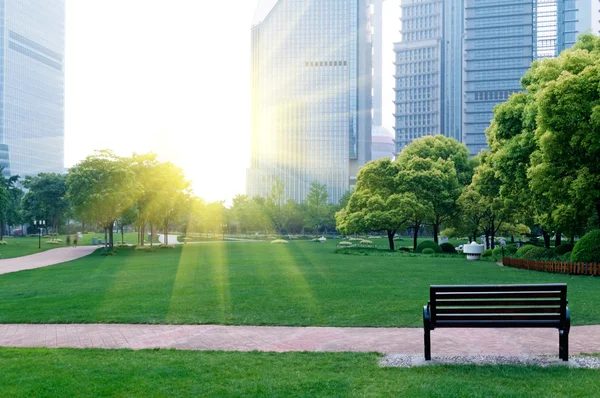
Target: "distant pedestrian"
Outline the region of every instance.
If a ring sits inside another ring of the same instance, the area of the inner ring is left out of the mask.
[[[77,247],[78,242],[78,238],[77,235],[74,235],[73,244],[74,242],[74,247]]]
[[[68,235],[66,237],[66,245],[69,246],[70,246],[71,242],[71,237],[72,236]]]

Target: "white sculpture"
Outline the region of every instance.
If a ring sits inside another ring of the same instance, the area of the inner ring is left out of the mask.
[[[470,243],[472,244],[465,245],[463,249],[463,253],[467,255],[467,260],[472,261],[478,261],[483,253],[485,249],[484,250],[484,245],[480,245],[475,242]]]

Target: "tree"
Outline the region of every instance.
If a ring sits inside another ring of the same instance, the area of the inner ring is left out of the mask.
[[[19,176],[14,176],[6,177],[3,172],[3,168],[0,167],[0,240],[4,239],[4,234],[7,226],[18,224],[23,219],[20,210],[21,199],[23,195],[23,191],[15,184],[19,181]]]
[[[271,192],[268,196],[265,204],[265,208],[278,234],[282,234],[286,231],[290,217],[290,208],[285,191],[285,187],[284,183],[277,179],[272,187]]]
[[[111,249],[114,245],[113,232],[115,223],[135,202],[137,193],[140,187],[135,178],[135,174],[128,159],[116,156],[113,152],[105,150],[96,152],[72,168],[67,179],[67,197],[71,201],[74,211],[84,219],[88,219],[104,227],[108,235],[108,244]]]
[[[333,207],[328,201],[328,197],[329,197],[326,184],[321,184],[317,181],[314,181],[311,185],[309,192],[306,199],[306,206],[307,226],[311,229],[318,233],[322,232],[325,226],[334,216]]]
[[[161,183],[157,172],[159,165],[156,154],[135,154],[128,160],[134,173],[137,184],[137,190],[133,195],[135,199],[135,206],[137,210],[137,218],[136,222],[139,234],[139,244],[144,247],[145,241],[145,230],[147,225],[150,224],[152,238],[153,236],[153,227],[151,222],[154,215],[154,210],[152,206],[156,199]],[[151,239],[151,246],[153,243],[153,239]]]
[[[397,181],[401,191],[414,193],[420,203],[429,203],[433,211],[433,216],[428,220],[433,227],[434,241],[439,242],[439,233],[443,224],[452,220],[458,215],[459,211],[458,199],[462,191],[462,187],[459,182],[453,160],[423,158],[407,156],[403,152],[398,160],[399,170]],[[416,220],[415,226],[424,220]]]
[[[394,237],[397,231],[405,227],[414,216],[415,212],[423,211],[424,204],[419,202],[413,193],[401,192],[398,185],[399,166],[387,159],[371,162],[361,168],[357,177],[357,183],[354,191],[346,208],[336,214],[337,229],[346,234],[376,231],[383,231],[387,234],[390,250],[395,250]]]
[[[54,232],[58,231],[59,225],[65,222],[68,213],[70,209],[70,204],[67,195],[68,188],[66,175],[50,173],[50,174],[43,173],[33,177],[29,176],[25,178],[23,185],[28,190],[23,199],[23,208],[25,217],[30,220],[46,220],[52,227]]]

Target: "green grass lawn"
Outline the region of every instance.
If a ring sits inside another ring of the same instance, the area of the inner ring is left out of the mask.
[[[59,235],[58,238],[62,240],[62,244],[60,245],[47,244],[48,238],[41,238],[41,249],[39,249],[39,237],[12,238],[8,237],[4,238],[8,245],[0,245],[0,260],[25,256],[57,248],[66,246],[66,235]],[[87,246],[92,245],[94,237],[104,240],[104,233],[89,233],[83,235],[83,238],[78,241],[78,245]],[[137,233],[125,233],[124,236],[126,242],[132,244],[137,244]],[[115,243],[120,242],[122,237],[121,234],[115,234],[114,239]],[[71,235],[71,244],[73,244],[73,235]]]
[[[101,256],[101,250],[90,256],[68,263],[45,268],[0,276],[0,323],[139,323],[325,326],[422,327],[422,306],[427,303],[429,284],[568,283],[573,324],[600,324],[600,278],[549,274],[501,267],[491,262],[471,263],[462,258],[352,256],[335,254],[335,241],[324,244],[309,242],[293,242],[288,245],[273,245],[261,242],[188,245],[152,253],[137,252],[132,249],[121,249],[116,256]]]
[[[124,396],[163,397],[186,396],[366,396],[455,397],[459,396],[480,397],[583,397],[600,396],[600,371],[563,368],[508,367],[440,366],[407,369],[379,368],[377,354],[270,353],[187,352],[183,351],[136,351],[18,349],[0,349],[0,397],[73,397]]]

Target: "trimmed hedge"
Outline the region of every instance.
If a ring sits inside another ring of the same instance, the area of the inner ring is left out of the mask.
[[[561,256],[572,252],[574,248],[574,245],[566,243],[565,243],[556,247],[555,250],[557,255],[561,255]]]
[[[596,230],[587,234],[578,241],[575,246],[571,254],[571,261],[575,262],[596,263],[600,263],[600,230]]]
[[[523,256],[522,259],[533,260],[553,259],[556,257],[556,253],[554,249],[548,249],[541,247],[534,247],[526,252]]]
[[[493,251],[492,249],[488,249],[484,251],[481,256],[483,258],[491,258],[493,255]]]
[[[440,245],[440,247],[443,253],[452,254],[457,254],[457,252],[454,246],[455,245],[453,245],[449,243],[444,243]]]
[[[442,253],[442,249],[441,248],[438,244],[433,241],[423,241],[418,245],[416,249],[416,253],[422,253],[424,249],[430,248],[431,249],[436,253],[440,254]]]
[[[437,253],[431,248],[424,248],[421,254],[426,255],[434,255]]]
[[[524,245],[517,250],[516,255],[517,258],[524,258],[524,257],[529,251],[534,249],[538,247],[537,246],[531,245]]]

